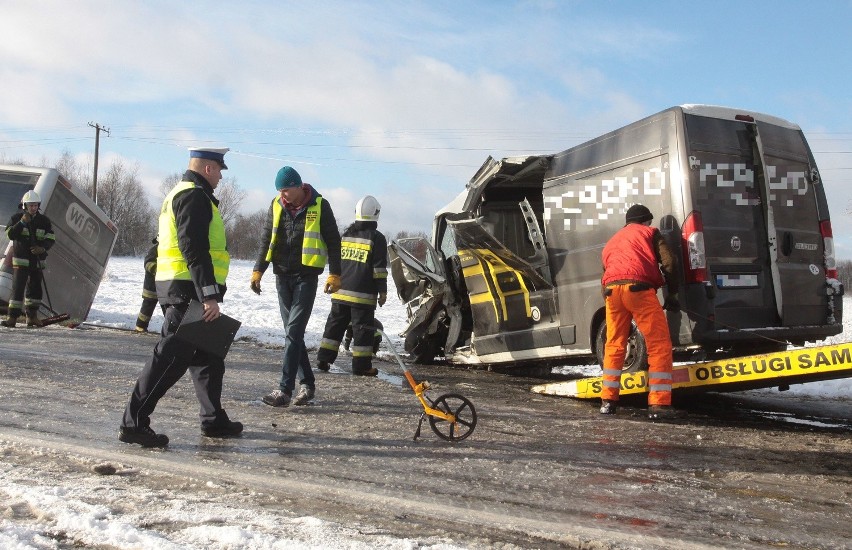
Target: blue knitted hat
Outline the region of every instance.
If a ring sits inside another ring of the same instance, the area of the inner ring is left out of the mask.
[[[276,190],[280,190],[285,188],[300,187],[302,186],[302,181],[298,172],[293,168],[289,166],[283,166],[278,172],[275,181]]]

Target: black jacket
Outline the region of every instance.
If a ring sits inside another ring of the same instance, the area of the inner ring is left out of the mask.
[[[213,218],[212,203],[218,205],[219,201],[213,194],[213,188],[202,175],[188,169],[181,180],[195,183],[195,187],[179,193],[173,199],[172,206],[175,216],[179,248],[186,261],[192,280],[178,280],[156,281],[158,299],[161,304],[176,304],[187,303],[191,299],[201,300],[214,298],[221,303],[226,290],[225,285],[218,285],[220,292],[214,296],[203,296],[201,288],[216,286],[213,265],[209,250],[209,225]]]
[[[275,275],[302,274],[319,276],[324,269],[302,265],[302,246],[305,229],[307,207],[316,203],[318,193],[311,187],[312,195],[306,205],[293,216],[285,210],[282,214],[277,231],[277,239],[271,261],[265,260],[272,234],[274,200],[270,203],[260,243],[260,248],[254,270],[263,273],[271,263]],[[341,273],[340,246],[341,241],[333,211],[327,200],[322,199],[320,221],[320,232],[328,250],[328,263],[329,273],[338,275]]]
[[[22,221],[24,211],[13,214],[8,224],[6,232],[10,240],[14,242],[13,247],[13,265],[17,266],[42,267],[41,265],[47,257],[47,252],[55,242],[55,237],[50,219],[39,211],[28,223]],[[30,249],[35,246],[39,246],[45,249],[45,253],[38,255],[33,254]]]
[[[387,293],[387,243],[384,235],[376,229],[376,222],[356,221],[344,231],[342,239],[342,260],[341,289],[331,296],[332,301],[353,307],[376,308],[378,294]]]

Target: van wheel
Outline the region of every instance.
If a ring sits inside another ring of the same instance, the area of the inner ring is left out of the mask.
[[[418,327],[409,332],[406,336],[404,346],[405,350],[409,353],[409,359],[416,364],[423,365],[435,364],[435,358],[440,351],[439,334],[429,335],[425,333],[425,328]]]
[[[634,323],[631,324],[631,333],[628,339],[624,363],[622,367],[622,372],[634,372],[647,370],[647,349],[644,337]],[[604,359],[604,353],[606,341],[606,323],[602,322],[598,328],[595,341],[596,356],[599,364],[603,367]]]

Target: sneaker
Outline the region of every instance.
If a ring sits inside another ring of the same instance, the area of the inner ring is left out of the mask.
[[[352,371],[354,375],[363,376],[377,376],[379,370],[374,367],[372,367],[364,371],[356,372]]]
[[[315,389],[305,386],[301,386],[300,390],[296,396],[292,401],[292,404],[296,406],[301,406],[309,404],[309,402],[313,400],[315,393]]]
[[[207,425],[202,425],[201,430],[203,434],[208,437],[226,437],[239,435],[243,430],[243,424],[239,422],[227,420],[220,421]]]
[[[330,369],[330,364],[324,361],[319,361],[316,366],[316,370],[317,369],[324,372],[328,372]]]
[[[119,440],[126,443],[132,443],[141,445],[143,447],[166,447],[169,441],[168,437],[164,434],[158,434],[149,427],[128,427],[120,426]]]
[[[603,400],[600,409],[600,414],[609,415],[615,415],[617,411],[617,402],[609,400]]]
[[[666,420],[682,418],[686,416],[685,411],[679,411],[668,405],[651,405],[648,409],[648,418],[654,420]]]
[[[262,398],[263,402],[268,405],[275,407],[288,407],[291,401],[291,395],[286,393],[283,390],[277,389]]]

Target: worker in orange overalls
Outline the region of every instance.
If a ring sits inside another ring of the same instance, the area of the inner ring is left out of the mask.
[[[635,320],[638,329],[645,338],[648,353],[649,415],[650,419],[671,418],[679,415],[671,406],[672,368],[672,343],[664,310],[679,311],[677,266],[674,255],[657,228],[651,227],[653,216],[647,207],[636,203],[626,211],[626,224],[606,244],[602,253],[603,270],[602,284],[606,306],[606,329],[607,337],[604,358],[601,414],[615,414],[620,390],[620,381],[627,343],[631,330],[631,320]],[[665,285],[669,289],[662,308],[658,300],[656,290]]]

